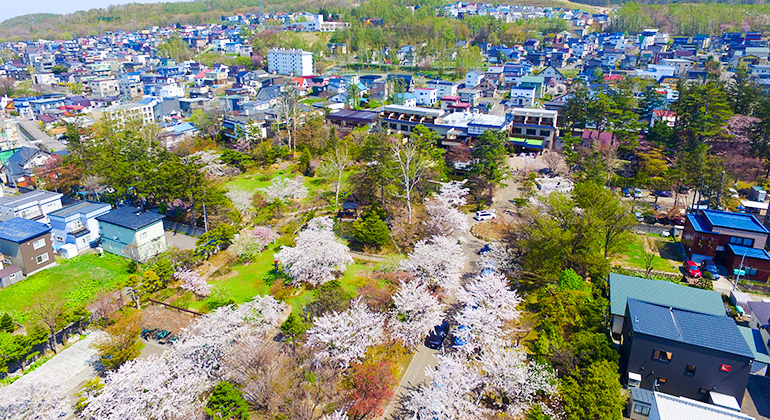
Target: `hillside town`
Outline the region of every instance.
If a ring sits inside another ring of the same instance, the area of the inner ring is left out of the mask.
[[[681,34],[650,27],[636,33],[617,31],[618,9],[547,7],[459,2],[436,6],[393,6],[380,16],[362,8],[223,14],[216,23],[171,23],[130,32],[119,30],[62,40],[3,40],[0,50],[0,419],[437,419],[770,420],[770,217],[770,30]],[[406,23],[428,16],[435,27],[429,40]]]

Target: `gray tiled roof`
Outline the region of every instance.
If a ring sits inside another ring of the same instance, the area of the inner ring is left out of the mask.
[[[50,231],[51,228],[39,222],[18,217],[0,223],[0,239],[6,240],[17,243],[22,243],[28,240],[44,234]]]
[[[681,285],[666,281],[652,280],[614,273],[610,273],[609,278],[611,310],[611,315],[623,316],[625,313],[626,301],[629,297],[649,302],[716,315],[726,315],[724,306],[720,293]]]
[[[712,315],[651,303],[629,298],[627,303],[629,320],[635,334],[643,334],[723,352],[742,356],[753,359],[754,355],[732,318]]]
[[[160,214],[152,212],[141,212],[140,208],[132,207],[124,207],[116,209],[96,218],[97,220],[130,229],[137,230],[154,223],[163,219],[164,216]]]

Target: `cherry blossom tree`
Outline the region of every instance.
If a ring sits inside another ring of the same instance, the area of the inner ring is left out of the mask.
[[[426,200],[425,204],[425,208],[429,216],[423,223],[425,230],[429,235],[448,236],[457,231],[462,232],[467,232],[469,228],[468,220],[466,215],[440,199],[436,199]]]
[[[416,349],[433,327],[441,323],[443,318],[443,307],[437,298],[431,294],[421,280],[415,279],[401,284],[400,289],[392,296],[395,307],[391,313],[390,322],[391,334],[393,338],[401,341],[406,348]]]
[[[260,189],[264,194],[267,199],[271,201],[276,200],[294,199],[299,200],[304,199],[308,194],[309,190],[304,184],[304,177],[298,177],[293,179],[287,178],[275,178],[268,187]]]
[[[519,312],[516,308],[521,300],[516,292],[508,288],[506,278],[498,272],[480,275],[457,290],[456,295],[457,300],[464,305],[463,309],[455,316],[455,320],[461,325],[467,327],[458,329],[456,333],[465,343],[460,349],[464,352],[471,353],[480,348],[496,345],[503,334],[503,327],[506,322],[518,319]]]
[[[480,259],[483,266],[490,267],[497,271],[508,275],[514,277],[518,274],[519,266],[514,262],[513,257],[506,247],[501,242],[492,242],[488,245],[489,249],[482,254]]]
[[[253,203],[254,199],[254,194],[237,187],[231,187],[226,193],[227,198],[230,200],[234,207],[238,210],[242,217],[249,219],[254,215],[254,207]]]
[[[205,279],[196,272],[192,270],[184,270],[174,273],[174,278],[181,281],[182,281],[181,289],[192,291],[195,294],[202,297],[208,297],[211,293],[211,285],[208,284]]]
[[[347,413],[343,410],[337,410],[332,413],[325,415],[318,420],[348,420],[348,418]]]
[[[66,412],[66,402],[63,391],[60,386],[46,382],[37,377],[24,377],[14,383],[0,388],[0,418],[8,420],[24,420],[28,419],[53,420],[61,418]]]
[[[256,257],[265,248],[254,235],[248,232],[243,233],[239,233],[234,235],[231,245],[229,246],[229,250],[242,260],[250,260]]]
[[[419,419],[452,420],[483,418],[490,411],[481,407],[478,403],[480,399],[480,390],[482,386],[482,376],[465,361],[460,353],[455,352],[436,356],[438,364],[435,369],[429,366],[425,370],[426,375],[430,378],[430,383],[421,385],[417,390],[412,392],[406,404],[408,410],[415,413]]]
[[[222,376],[221,362],[240,341],[249,340],[256,345],[255,339],[264,339],[268,333],[274,330],[281,321],[286,306],[271,297],[258,297],[238,307],[227,306],[222,307],[199,319],[180,334],[180,339],[172,348],[161,355],[156,355],[144,360],[128,362],[106,377],[104,386],[97,394],[90,397],[83,412],[85,418],[108,420],[165,418],[170,419],[202,419],[204,415],[205,396],[218,382]]]
[[[326,313],[315,320],[313,326],[307,332],[305,345],[316,351],[314,359],[316,363],[330,363],[335,364],[342,368],[347,368],[351,362],[363,357],[368,347],[381,343],[384,339],[383,325],[385,321],[385,315],[371,311],[365,303],[359,298],[354,301],[346,311]]]
[[[414,249],[400,265],[403,270],[412,272],[429,287],[441,287],[447,289],[454,289],[459,283],[461,276],[465,257],[462,248],[457,242],[457,240],[442,236],[435,236],[427,240],[417,241]]]
[[[275,239],[275,235],[270,228],[262,226],[256,226],[252,231],[254,236],[262,247],[266,247]]]
[[[461,207],[466,204],[466,197],[469,193],[469,188],[464,188],[463,186],[468,180],[464,180],[462,181],[450,181],[445,183],[441,183],[437,199],[449,206],[454,208]]]
[[[292,284],[298,286],[302,283],[307,283],[316,286],[332,280],[345,271],[348,265],[353,263],[347,246],[339,242],[332,230],[333,223],[329,217],[319,217],[310,221],[307,226],[298,236],[293,247],[283,246],[279,252],[275,254],[275,258],[283,265],[283,269],[292,279]]]

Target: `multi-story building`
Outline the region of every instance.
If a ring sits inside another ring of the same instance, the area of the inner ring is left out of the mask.
[[[92,94],[96,96],[105,97],[114,97],[120,95],[120,86],[118,82],[115,78],[107,78],[103,79],[93,79],[88,81],[88,86]]]
[[[544,109],[526,108],[514,108],[510,114],[512,117],[512,125],[511,132],[514,139],[514,146],[520,147],[524,149],[542,150],[546,148],[553,148],[554,140],[557,134],[556,124],[557,120],[558,112]]]
[[[130,72],[128,73],[121,73],[117,78],[119,86],[120,93],[128,97],[134,97],[141,96],[143,92],[143,83],[141,80],[141,72]]]
[[[35,273],[44,268],[56,264],[50,239],[51,228],[40,222],[17,217],[0,223],[0,250],[5,263],[21,268],[24,275],[28,276]]]
[[[104,115],[108,116],[120,126],[127,121],[134,120],[139,120],[144,124],[152,124],[155,120],[153,109],[157,101],[151,100],[144,100],[138,103],[130,103],[119,105],[111,106],[101,110],[93,111],[95,121],[99,119]]]
[[[311,52],[295,49],[272,49],[268,50],[268,71],[271,73],[296,76],[308,76],[313,74],[313,56]]]
[[[99,225],[96,217],[106,214],[111,210],[111,206],[106,203],[102,203],[85,201],[51,212],[49,216],[52,229],[52,236],[54,245],[58,247],[67,244],[74,244],[79,252],[83,250],[89,249],[91,244],[99,240],[100,236]]]
[[[534,105],[534,101],[536,94],[536,88],[530,88],[512,87],[510,93],[509,106],[520,107],[531,107]]]
[[[427,83],[427,88],[431,89],[435,89],[437,92],[437,97],[440,98],[447,96],[457,96],[458,88],[458,84],[454,82],[449,81],[437,80],[429,80]]]
[[[95,218],[99,224],[102,240],[102,246],[105,251],[132,259],[136,261],[143,262],[165,251],[167,247],[162,220],[164,215],[151,212],[142,212],[139,208],[129,207],[122,207],[111,211]]]
[[[62,204],[61,199],[63,195],[60,193],[41,190],[37,190],[11,197],[4,197],[0,198],[0,220],[6,221],[18,217],[31,220],[38,221],[44,224],[50,223],[47,216],[49,213],[62,208]]]
[[[438,99],[437,92],[435,89],[425,88],[414,88],[414,94],[416,98],[416,104],[419,106],[424,106],[431,107],[437,103]]]

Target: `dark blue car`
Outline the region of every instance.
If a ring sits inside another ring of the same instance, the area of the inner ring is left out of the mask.
[[[709,259],[706,259],[701,262],[701,271],[704,272],[709,272],[713,277],[713,279],[719,279],[720,277],[719,271],[713,260]]]
[[[442,344],[448,333],[449,324],[445,319],[441,324],[434,327],[431,331],[428,337],[427,342],[427,347],[434,349],[440,348]]]

